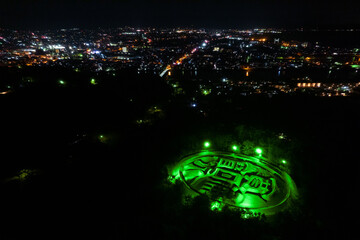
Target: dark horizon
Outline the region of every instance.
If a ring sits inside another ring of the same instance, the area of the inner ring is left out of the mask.
[[[103,1],[93,0],[88,1],[82,0],[69,1],[65,0],[46,1],[40,0],[27,1],[23,0],[17,0],[4,3],[0,10],[0,27],[5,28],[24,30],[32,29],[36,30],[70,28],[107,28],[124,26],[143,27],[185,27],[208,28],[296,28],[300,27],[313,28],[360,27],[360,20],[357,16],[356,10],[360,8],[360,2],[354,3],[347,0],[337,3],[304,1],[300,2],[290,1],[254,1],[250,2],[226,0],[221,2],[215,0],[207,1],[203,0],[191,1],[174,1],[152,0],[148,1],[142,0],[133,1],[123,0],[107,0]]]

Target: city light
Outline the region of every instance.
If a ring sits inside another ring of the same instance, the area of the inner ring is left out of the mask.
[[[13,49],[6,49],[0,50],[0,65],[19,68],[41,66],[57,66],[68,67],[77,72],[84,72],[91,71],[100,72],[109,71],[110,75],[115,76],[116,69],[137,68],[138,75],[144,72],[158,74],[162,77],[166,75],[176,79],[174,75],[180,66],[183,75],[190,71],[198,78],[202,73],[198,70],[204,67],[210,67],[219,74],[224,74],[225,68],[234,71],[243,69],[246,80],[242,82],[241,86],[223,77],[221,86],[211,79],[204,79],[204,84],[200,88],[200,94],[207,95],[217,87],[215,95],[228,95],[241,89],[243,95],[264,94],[273,95],[285,93],[291,95],[295,95],[304,93],[316,96],[349,96],[356,94],[359,83],[350,79],[354,78],[360,68],[360,61],[359,48],[336,48],[328,46],[322,46],[318,42],[314,45],[297,39],[282,41],[279,37],[270,42],[262,33],[283,33],[280,29],[265,29],[227,30],[225,35],[220,29],[211,36],[203,29],[180,29],[168,30],[152,28],[147,30],[143,29],[139,32],[137,28],[119,28],[99,33],[96,41],[82,31],[79,35],[73,35],[65,29],[58,32],[50,30],[40,34],[34,31],[30,40],[26,35],[15,37],[11,35],[1,36],[0,44],[7,44],[12,42],[20,47]],[[340,78],[336,71],[347,65],[349,74],[341,75],[341,82],[349,81],[349,91],[342,93],[337,90],[341,85],[340,81],[335,81],[337,86],[332,86],[330,82],[315,82],[311,79],[297,76],[295,85],[288,81],[268,81],[266,85],[261,83],[257,72],[273,68],[278,69],[273,76],[277,80],[281,78],[287,79],[293,69],[310,68],[316,68],[320,67],[326,68],[330,78]],[[236,43],[242,51],[227,51],[217,40],[226,40],[230,46]],[[190,47],[182,42],[187,38],[197,44]],[[69,81],[58,82],[59,85],[70,85]],[[92,86],[100,83],[96,80],[90,80]],[[255,47],[252,51],[243,52],[245,48]],[[296,52],[281,50],[280,46],[284,49],[296,49]],[[315,54],[319,50],[325,57],[319,59],[319,54]],[[116,36],[120,36],[118,42],[110,40]],[[178,45],[169,45],[166,43],[170,40]],[[243,59],[242,63],[236,63],[235,59]],[[138,41],[139,34],[141,34],[143,41]],[[178,94],[182,94],[186,92],[183,88]],[[314,91],[305,88],[315,88],[319,88]],[[262,51],[263,47],[267,47],[268,51]],[[209,46],[209,51],[204,50]],[[302,91],[297,91],[300,86]],[[236,82],[241,80],[232,79]],[[170,77],[166,79],[171,81]]]

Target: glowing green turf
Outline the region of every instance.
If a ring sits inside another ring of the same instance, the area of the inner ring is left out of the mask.
[[[290,176],[286,172],[271,164],[262,158],[246,156],[234,153],[211,151],[204,151],[186,157],[178,164],[174,167],[169,178],[172,182],[179,180],[185,184],[193,196],[201,194],[206,195],[213,200],[210,207],[211,210],[221,211],[224,204],[266,214],[272,214],[286,207],[289,199],[296,196],[296,187]],[[262,150],[258,148],[254,151],[261,156]],[[235,151],[238,147],[234,146],[231,148]],[[285,159],[281,163],[286,164]],[[205,142],[204,147],[208,142]]]

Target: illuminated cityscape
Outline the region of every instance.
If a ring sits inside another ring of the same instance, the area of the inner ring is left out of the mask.
[[[113,239],[233,239],[237,238],[279,240],[298,239],[356,239],[356,196],[358,172],[357,164],[360,129],[360,32],[359,3],[346,0],[337,3],[313,1],[189,1],[137,0],[131,1],[109,0],[71,0],[37,1],[14,0],[3,4],[0,10],[0,71],[1,141],[0,175],[1,211],[0,239]]]
[[[110,75],[116,76],[116,71],[124,69],[136,70],[138,75],[152,73],[166,78],[176,92],[182,92],[177,75],[187,76],[198,82],[198,92],[207,89],[216,95],[229,94],[239,91],[241,95],[264,94],[307,94],[319,96],[347,96],[353,94],[359,85],[360,53],[358,48],[341,48],[322,45],[318,42],[303,42],[295,40],[285,40],[281,39],[282,34],[288,31],[279,29],[221,30],[187,29],[178,28],[172,29],[149,28],[141,29],[127,27],[105,30],[81,30],[77,28],[52,31],[19,31],[2,29],[0,33],[0,66],[11,68],[52,67],[60,67],[78,72],[87,71],[96,74],[104,72]],[[1,91],[3,95],[16,85],[3,85]],[[24,81],[35,82],[35,79],[27,79]],[[213,72],[211,77],[203,74]],[[350,31],[360,31],[359,29],[350,29]]]

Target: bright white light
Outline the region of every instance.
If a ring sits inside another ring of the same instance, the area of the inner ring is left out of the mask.
[[[58,45],[49,45],[50,49],[65,49],[65,47],[61,45],[57,44]]]

